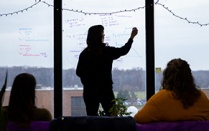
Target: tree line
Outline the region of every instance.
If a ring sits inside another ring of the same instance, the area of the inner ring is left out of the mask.
[[[146,71],[140,68],[135,68],[133,69],[125,69],[127,70],[121,69],[113,69],[112,74],[114,85],[113,84],[114,90],[114,91],[127,90],[127,89],[131,91],[145,91],[146,87]],[[8,76],[7,87],[11,87],[14,79],[16,75],[17,75],[24,72],[30,73],[34,75],[37,81],[37,84],[42,86],[43,87],[53,87],[54,83],[54,72],[53,68],[35,67],[30,67],[23,66],[19,67],[0,67],[0,88],[3,83],[5,79],[6,69],[8,72]],[[79,78],[75,73],[75,69],[71,68],[72,69],[67,69],[63,70],[63,87],[69,88],[78,87],[82,87],[82,85]],[[209,71],[192,71],[196,84],[201,88],[208,88],[209,86]],[[162,73],[156,73],[155,76],[156,81],[155,83],[157,91],[159,89],[161,85]]]

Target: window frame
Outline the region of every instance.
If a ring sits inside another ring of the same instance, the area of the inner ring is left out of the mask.
[[[54,118],[62,117],[63,113],[62,104],[63,103],[62,96],[63,96],[62,92],[63,88],[62,81],[62,34],[62,0],[54,0]],[[146,89],[146,93],[147,101],[155,92],[155,70],[154,41],[154,0],[145,0],[145,15],[146,40]]]

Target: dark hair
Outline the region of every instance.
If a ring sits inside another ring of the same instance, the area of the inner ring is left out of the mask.
[[[86,42],[87,42],[87,49],[89,53],[95,56],[100,57],[101,57],[101,56],[103,53],[105,45],[102,40],[103,39],[102,32],[104,31],[104,27],[101,25],[95,25],[93,26],[92,26],[89,28]]]
[[[22,74],[17,75],[14,80],[11,91],[8,109],[8,120],[16,123],[20,126],[28,126],[33,119],[34,117],[34,108],[36,108],[35,105],[35,93],[36,81],[34,76],[30,74],[26,73],[22,73]]]
[[[102,44],[103,44],[102,39],[102,32],[104,31],[104,27],[101,25],[93,25],[95,26],[91,26],[88,31],[87,40],[86,41],[88,46],[98,46]]]
[[[196,85],[193,78],[191,69],[190,69],[189,65],[186,61],[179,58],[180,59],[174,59],[168,62],[167,66],[163,73],[163,78],[161,84],[163,89],[171,90],[173,93],[173,97],[176,99],[180,100],[182,103],[184,108],[187,108],[191,106],[197,101],[200,96],[200,92],[199,89],[196,88]]]

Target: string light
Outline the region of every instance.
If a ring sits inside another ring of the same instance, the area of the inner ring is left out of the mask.
[[[121,13],[126,12],[132,12],[132,11],[134,12],[138,10],[146,8],[145,7],[144,5],[143,7],[139,7],[134,9],[131,9],[127,10],[127,9],[119,11],[111,12],[100,13],[98,12],[85,12],[81,10],[81,11],[76,10],[72,9],[67,9],[63,8],[62,11],[67,11],[71,12],[80,13],[86,15],[109,15]],[[164,5],[158,2],[160,1],[158,0],[155,3],[155,5],[158,5],[164,8],[165,9],[175,17],[188,22],[190,24],[196,24],[200,26],[208,26],[209,24],[209,23],[207,23],[203,24],[197,21],[191,21],[186,18],[180,16],[175,14],[174,12]],[[48,7],[54,7],[54,6],[44,1],[39,0],[35,0],[35,3],[32,5],[24,9],[10,13],[0,14],[0,18],[2,16],[15,15],[13,14],[24,13],[22,12],[27,11],[40,3],[42,3],[48,5]]]
[[[44,4],[48,5],[49,8],[50,6],[53,7],[53,5],[51,5],[44,1],[39,0],[37,3],[36,0],[35,1],[35,3],[28,7],[24,9],[17,11],[9,13],[4,14],[0,14],[0,16],[5,16],[12,15],[20,13],[24,13],[22,12],[27,11],[40,3],[44,3]]]
[[[91,14],[96,15],[109,15],[116,14],[124,12],[130,12],[134,11],[135,12],[137,10],[144,9],[145,7],[144,5],[143,7],[139,7],[134,9],[127,10],[127,9],[119,11],[111,12],[100,13],[96,12],[83,12],[81,9],[81,11],[70,9],[72,10],[68,9],[61,9],[63,10],[73,12],[80,13],[86,15],[93,15]]]
[[[179,19],[187,21],[189,24],[196,24],[200,26],[208,26],[209,24],[209,23],[207,23],[203,24],[197,21],[191,21],[186,18],[187,17],[184,18],[180,16],[175,14],[174,12],[164,5],[160,3],[159,4],[159,0],[154,4],[159,5],[161,6],[165,9],[175,17],[179,18]]]

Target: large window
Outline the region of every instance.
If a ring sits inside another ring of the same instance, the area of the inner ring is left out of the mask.
[[[85,109],[85,105],[83,99],[83,97],[79,96],[74,96],[72,97],[71,98],[71,115],[74,116],[85,116],[86,114]]]
[[[167,62],[174,58],[181,58],[185,60],[189,63],[193,73],[196,83],[204,92],[208,93],[209,83],[208,77],[209,75],[209,64],[207,56],[209,56],[209,51],[208,53],[209,45],[208,43],[209,39],[208,35],[209,31],[209,17],[207,17],[209,1],[205,0],[197,1],[182,0],[184,1],[169,0],[171,1],[163,0],[159,0],[155,5],[155,60],[155,64],[158,69],[156,73],[156,90],[158,90],[160,86],[160,81],[162,76],[162,72],[160,72],[160,68],[162,71],[166,66]]]
[[[145,5],[144,1],[132,0],[127,1],[125,0],[116,0],[112,1],[108,0],[90,0],[86,1],[80,0],[70,0],[72,1],[63,0],[63,12],[62,10],[63,17],[62,21],[63,31],[63,74],[63,94],[66,94],[67,89],[71,88],[75,91],[79,90],[82,97],[82,90],[83,86],[80,81],[80,79],[76,76],[75,71],[77,65],[78,59],[80,53],[86,46],[86,38],[88,29],[90,26],[100,24],[104,26],[105,39],[105,43],[107,43],[111,46],[119,47],[125,44],[130,36],[131,30],[133,26],[137,27],[139,31],[138,35],[135,39],[132,47],[128,55],[122,57],[117,60],[113,62],[113,73],[114,91],[116,97],[120,97],[127,98],[127,101],[125,103],[127,107],[131,106],[135,106],[138,108],[142,107],[146,99],[145,84],[145,37]],[[68,95],[68,98],[63,97],[63,103],[70,103],[65,101],[70,101],[70,95]],[[68,111],[63,108],[63,115],[73,115],[66,113],[70,111]]]
[[[6,96],[4,100],[4,105],[8,105],[9,95],[10,89],[13,82],[15,76],[21,73],[25,72],[33,74],[35,76],[37,83],[36,101],[37,107],[43,107],[49,109],[53,116],[53,76],[54,78],[53,71],[53,7],[51,6],[53,1],[47,0],[44,1],[24,0],[19,1],[15,0],[9,1],[5,0],[1,0],[0,3],[0,60],[1,58],[0,67],[0,74],[1,82],[0,88],[3,83],[5,76],[6,69],[8,72],[8,81],[7,86]]]
[[[81,102],[83,87],[79,79],[75,74],[75,70],[80,52],[86,47],[86,36],[89,27],[96,24],[102,24],[105,28],[105,42],[112,46],[120,47],[128,40],[132,27],[135,26],[139,28],[139,33],[135,39],[131,51],[126,55],[113,62],[113,79],[115,96],[118,97],[128,98],[125,103],[127,107],[132,106],[136,106],[138,110],[143,106],[146,101],[146,86],[145,82],[146,76],[146,60],[145,50],[146,46],[145,41],[145,1],[135,0],[90,0],[86,1],[80,0],[70,0],[72,1],[62,0],[62,44],[62,48],[63,88],[63,115],[73,115],[75,110],[72,105],[76,105],[76,100]],[[1,60],[0,67],[0,83],[2,86],[6,70],[8,70],[8,86],[4,105],[8,104],[9,91],[15,76],[20,73],[25,72],[31,73],[36,77],[37,83],[37,106],[46,108],[50,110],[53,115],[53,105],[54,69],[53,62],[54,54],[53,50],[54,44],[53,37],[53,13],[54,5],[53,1],[47,0],[43,1],[35,0],[10,1],[6,0],[1,0],[0,5],[0,56]],[[209,65],[207,56],[209,56],[208,48],[209,18],[207,15],[207,10],[208,0],[194,1],[156,0],[154,6],[155,19],[154,20],[155,24],[154,28],[155,32],[155,66],[156,70],[155,75],[155,90],[159,90],[162,76],[162,72],[168,61],[174,58],[181,58],[187,60],[191,67],[197,84],[209,97],[209,83],[208,79],[209,73]],[[80,115],[76,111],[75,115]]]

